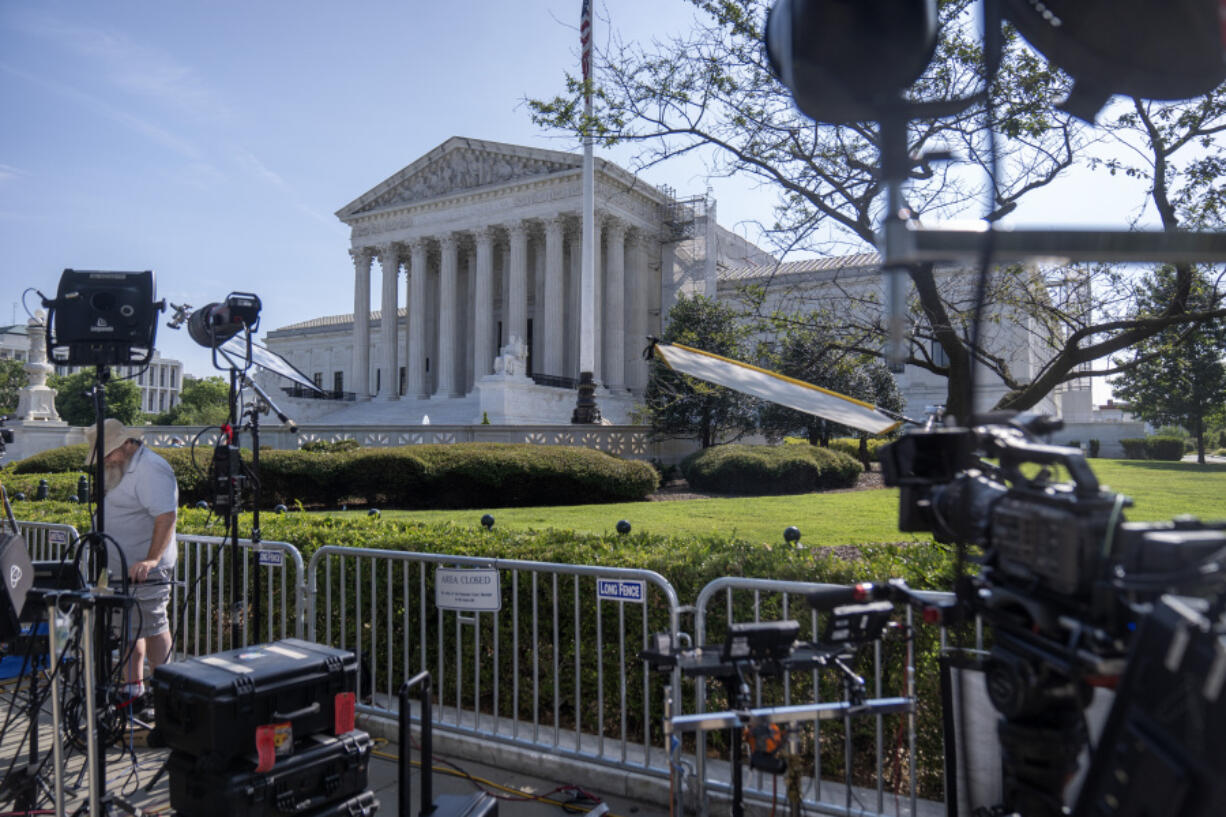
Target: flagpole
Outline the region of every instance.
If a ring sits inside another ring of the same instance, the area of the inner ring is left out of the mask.
[[[595,314],[594,281],[596,245],[595,227],[593,139],[590,126],[593,110],[591,90],[592,21],[591,0],[584,0],[581,15],[581,57],[585,99],[583,140],[584,152],[582,171],[582,214],[579,360],[580,371],[577,401],[572,417],[572,424],[593,424],[601,422],[601,415],[595,399],[594,360],[595,339],[594,334]]]

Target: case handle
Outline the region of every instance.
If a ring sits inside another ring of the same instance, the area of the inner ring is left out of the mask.
[[[309,715],[317,714],[321,708],[320,703],[316,701],[309,705],[300,709],[286,713],[274,712],[271,718],[275,721],[289,721]]]

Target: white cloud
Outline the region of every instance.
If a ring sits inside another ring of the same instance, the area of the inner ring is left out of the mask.
[[[95,74],[122,91],[149,99],[183,111],[199,119],[214,120],[228,117],[229,109],[205,81],[190,67],[166,52],[133,40],[122,31],[81,25],[70,21],[37,14],[29,14],[19,19],[18,24],[23,33],[50,41],[61,49],[95,63]]]
[[[0,185],[11,180],[28,175],[23,171],[18,168],[4,164],[0,164]]]

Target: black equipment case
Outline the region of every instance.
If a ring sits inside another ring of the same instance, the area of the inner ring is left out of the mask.
[[[372,791],[366,791],[348,800],[329,805],[312,812],[296,815],[294,817],[371,817],[378,811],[380,804]]]
[[[155,671],[152,679],[157,727],[167,747],[195,757],[200,765],[221,769],[234,758],[256,753],[256,728],[263,726],[289,723],[287,742],[293,743],[313,734],[335,732],[337,695],[355,692],[357,661],[351,652],[293,638],[161,665]]]
[[[171,752],[168,769],[171,804],[176,813],[185,817],[278,817],[308,812],[342,800],[347,801],[367,789],[369,759],[373,742],[367,733],[355,730],[338,737],[319,735],[307,739],[296,746],[292,756],[278,758],[272,770],[266,773],[257,772],[254,759],[242,758],[225,771],[199,771],[195,757],[181,752]]]

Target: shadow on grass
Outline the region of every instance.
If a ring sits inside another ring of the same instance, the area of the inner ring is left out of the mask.
[[[1193,462],[1131,460],[1119,462],[1118,466],[1141,470],[1192,473],[1226,473],[1226,464],[1212,463],[1201,464]]]

